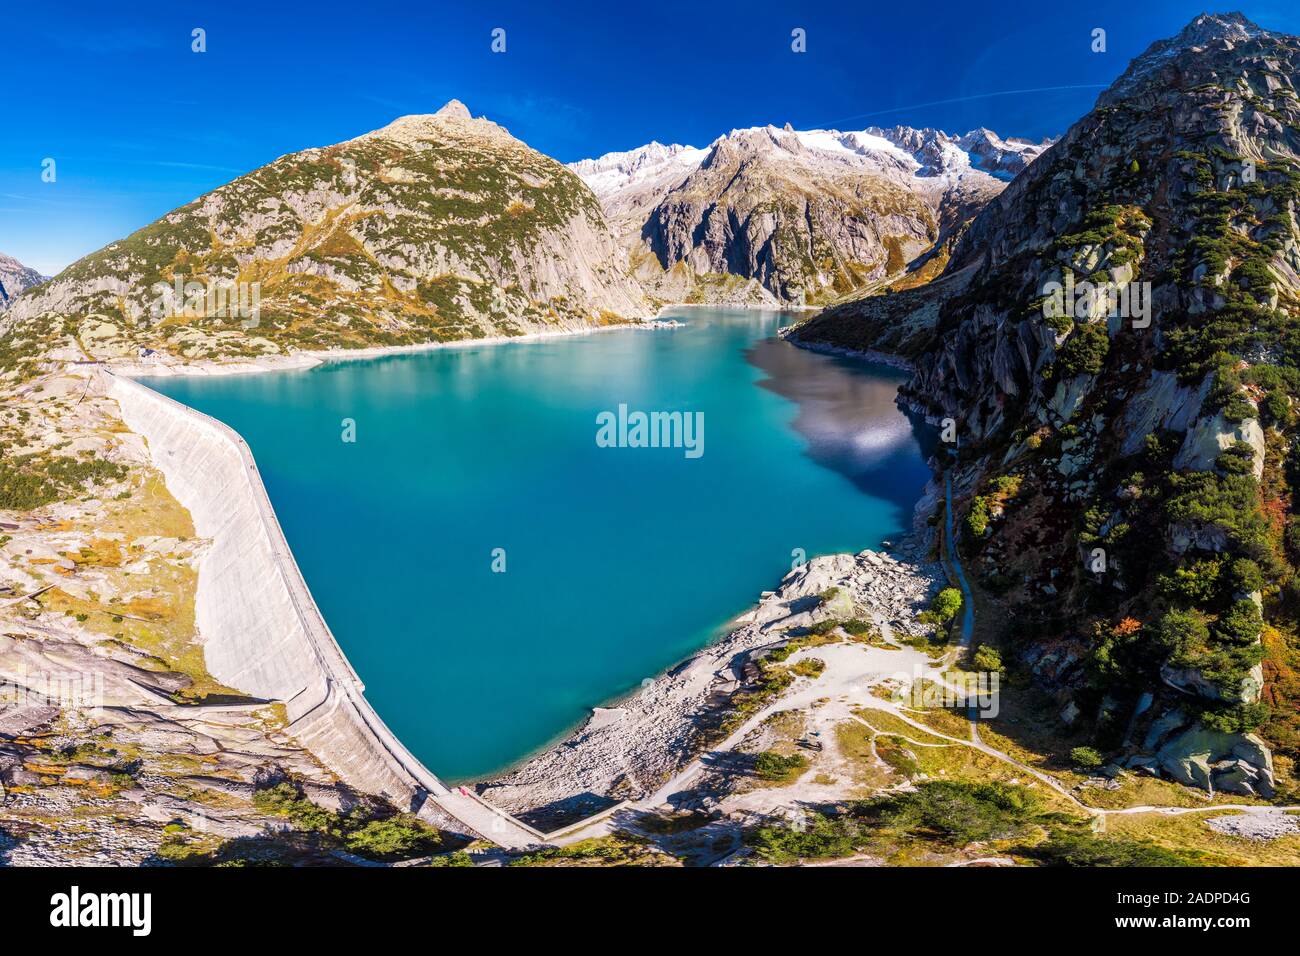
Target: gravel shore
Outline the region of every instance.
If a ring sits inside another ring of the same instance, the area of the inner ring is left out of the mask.
[[[815,558],[786,575],[775,592],[765,592],[757,606],[736,620],[728,634],[652,681],[630,697],[608,708],[595,708],[587,722],[570,737],[514,769],[479,786],[483,797],[544,829],[602,809],[621,799],[636,799],[656,789],[696,755],[702,744],[699,732],[712,712],[743,684],[745,667],[759,649],[775,646],[800,629],[827,619],[865,618],[899,636],[921,632],[914,618],[943,584],[942,569],[936,564],[916,563],[884,553],[866,551]],[[826,603],[820,597],[834,587],[841,593]]]

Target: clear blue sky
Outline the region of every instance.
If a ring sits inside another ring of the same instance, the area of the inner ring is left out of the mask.
[[[236,176],[288,152],[347,139],[408,113],[431,112],[454,96],[563,162],[657,140],[703,145],[730,128],[789,121],[797,128],[903,124],[963,131],[982,124],[1004,135],[1057,135],[1091,106],[1098,92],[1153,40],[1173,34],[1204,8],[1204,0],[1097,0],[1084,4],[927,0],[846,4],[660,0],[631,4],[575,4],[463,2],[305,3],[263,1],[11,4],[5,12],[0,84],[6,98],[6,128],[0,147],[0,249],[49,274]],[[1245,6],[1245,14],[1267,28],[1300,34],[1300,4],[1266,1]],[[1107,53],[1090,52],[1092,28],[1107,29]],[[206,29],[208,52],[191,53],[191,29]],[[807,53],[791,52],[791,29],[807,30]],[[506,29],[506,54],[491,53],[491,30]],[[41,182],[42,160],[57,160],[57,182]]]

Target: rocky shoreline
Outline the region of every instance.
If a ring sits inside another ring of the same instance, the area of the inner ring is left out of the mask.
[[[762,651],[775,647],[820,621],[860,616],[896,634],[920,634],[915,618],[945,581],[941,565],[920,559],[914,542],[892,554],[872,551],[817,557],[788,573],[775,591],[764,592],[757,605],[734,620],[723,637],[651,681],[627,698],[593,710],[591,717],[569,737],[513,769],[478,786],[488,801],[543,829],[564,825],[624,800],[637,800],[656,790],[696,756],[708,741],[702,734],[733,694],[746,688],[747,668]],[[838,588],[834,602],[821,598]]]
[[[108,363],[115,374],[130,378],[186,376],[217,376],[303,370],[331,362],[341,362],[419,353],[439,350],[535,341],[632,329],[678,328],[682,323],[669,323],[655,319],[604,326],[529,333],[516,336],[491,336],[445,342],[432,342],[398,346],[379,346],[359,349],[305,350],[285,355],[269,355],[245,361],[228,362],[208,361],[183,361],[174,364],[160,361],[156,364],[148,362]]]

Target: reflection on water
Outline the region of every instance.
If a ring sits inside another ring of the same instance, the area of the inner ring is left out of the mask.
[[[767,374],[759,385],[795,403],[797,411],[791,426],[807,442],[803,454],[818,465],[841,474],[861,490],[910,507],[917,498],[911,486],[899,486],[889,478],[901,461],[914,461],[916,444],[928,457],[936,435],[920,420],[903,416],[895,402],[899,385],[906,380],[906,373],[880,364],[797,348],[778,338],[765,338],[746,352],[747,361]]]

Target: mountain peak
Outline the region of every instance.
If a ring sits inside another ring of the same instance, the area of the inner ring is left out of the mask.
[[[1224,14],[1201,14],[1188,23],[1181,32],[1168,43],[1180,48],[1189,48],[1202,47],[1219,40],[1234,42],[1245,40],[1265,32],[1258,26],[1238,11]]]
[[[1177,36],[1155,42],[1142,54],[1131,62],[1124,74],[1099,98],[1099,105],[1108,105],[1136,94],[1152,77],[1177,59],[1201,55],[1209,51],[1233,51],[1238,45],[1271,35],[1239,12],[1220,14],[1201,14],[1188,23]]]
[[[454,98],[450,100],[433,115],[437,117],[468,120],[472,118],[468,108],[460,101]]]

